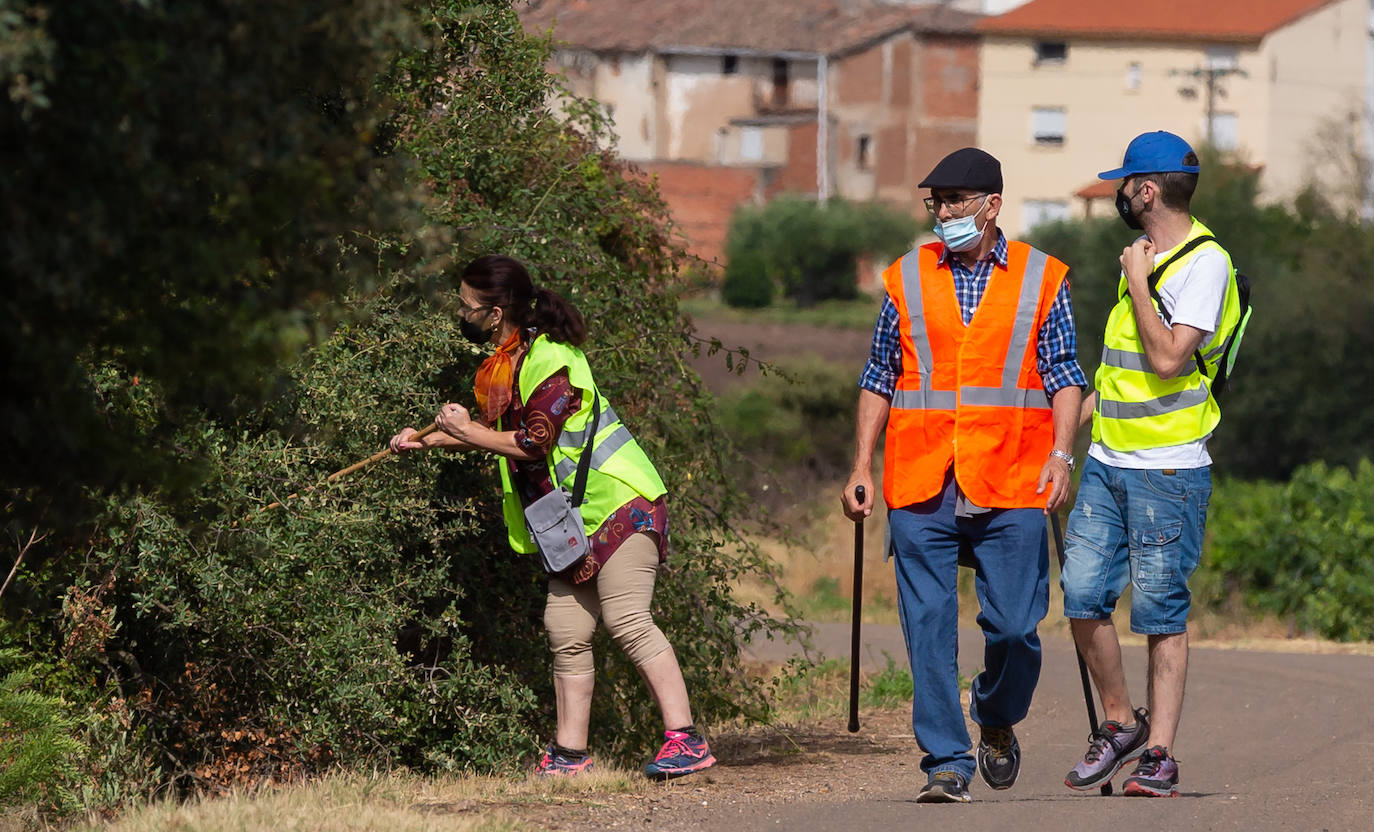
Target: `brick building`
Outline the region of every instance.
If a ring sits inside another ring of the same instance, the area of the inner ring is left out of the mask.
[[[740,203],[762,201],[784,192],[882,201],[916,210],[916,184],[942,155],[977,141],[979,40],[974,27],[980,16],[953,8],[981,4],[896,0],[545,0],[524,5],[521,15],[528,31],[552,33],[557,46],[554,61],[576,94],[603,103],[614,121],[619,154],[656,176],[678,224],[697,254],[710,260],[720,256],[731,215]]]

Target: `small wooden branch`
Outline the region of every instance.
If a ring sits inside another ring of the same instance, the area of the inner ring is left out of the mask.
[[[262,513],[282,506],[285,502],[316,490],[321,486],[338,480],[392,454],[390,446],[374,454],[369,457],[330,474],[322,483],[307,488],[299,492],[290,494],[281,500],[273,502],[259,509],[257,513]],[[437,425],[431,424],[412,435],[411,440],[417,440],[437,430]]]

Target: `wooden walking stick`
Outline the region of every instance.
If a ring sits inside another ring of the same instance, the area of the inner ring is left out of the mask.
[[[287,501],[294,499],[305,493],[309,493],[315,490],[321,485],[331,483],[356,471],[393,453],[391,449],[387,447],[365,459],[332,473],[321,483],[307,488],[300,492],[291,494],[281,500],[269,504],[259,509],[257,513],[262,513],[281,506]],[[437,430],[437,425],[432,423],[426,427],[417,431],[410,437],[411,441],[419,439]]]
[[[851,645],[851,664],[848,731],[854,733],[859,731],[858,705],[859,691],[859,667],[861,623],[863,553],[863,516],[855,521],[854,542],[854,565]],[[865,487],[858,484],[855,488],[855,496],[858,504],[863,505],[865,498]]]

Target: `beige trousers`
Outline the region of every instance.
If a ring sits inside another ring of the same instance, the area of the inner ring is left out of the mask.
[[[550,577],[544,620],[553,654],[554,674],[559,675],[582,675],[594,672],[591,641],[599,619],[604,621],[607,630],[636,666],[641,666],[671,647],[653,620],[650,608],[659,565],[657,544],[654,538],[644,533],[636,533],[625,540],[591,580],[577,585],[558,577]]]

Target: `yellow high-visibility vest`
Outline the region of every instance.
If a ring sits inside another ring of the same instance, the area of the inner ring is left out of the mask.
[[[1119,300],[1108,319],[1101,362],[1095,376],[1097,399],[1092,425],[1092,439],[1114,450],[1126,452],[1182,444],[1204,438],[1212,432],[1221,419],[1220,408],[1209,387],[1228,338],[1241,321],[1241,308],[1234,267],[1229,254],[1214,240],[1203,242],[1183,257],[1166,266],[1155,286],[1163,285],[1202,251],[1214,248],[1226,257],[1229,277],[1219,324],[1198,350],[1203,366],[1192,357],[1177,377],[1166,380],[1155,374],[1146,357],[1123,274],[1119,286]],[[1159,257],[1161,263],[1195,238],[1212,233],[1195,218],[1187,239]]]
[[[610,515],[636,496],[642,496],[652,501],[666,493],[666,488],[653,465],[604,396],[600,396],[600,412],[591,451],[592,455],[581,510],[586,533],[590,537]],[[541,333],[531,344],[520,369],[515,392],[522,402],[544,381],[561,369],[567,368],[572,386],[581,392],[580,408],[567,419],[547,459],[552,482],[572,492],[578,462],[587,446],[587,429],[592,416],[594,396],[598,395],[585,354],[577,347],[551,340]],[[533,553],[538,551],[527,527],[519,494],[515,491],[508,460],[502,459],[500,465],[503,494],[503,512],[511,548],[520,553]]]

